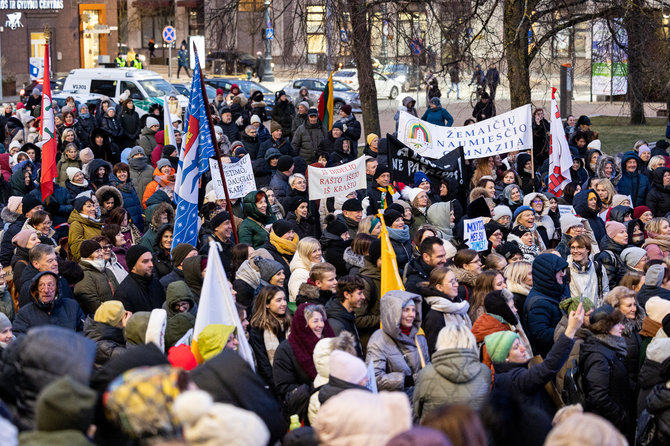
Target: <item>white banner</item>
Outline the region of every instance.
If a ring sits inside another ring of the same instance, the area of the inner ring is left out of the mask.
[[[366,188],[365,160],[366,156],[362,156],[357,159],[348,163],[339,166],[328,168],[317,168],[312,166],[308,166],[309,199],[312,200],[337,196],[345,196],[353,191]]]
[[[249,192],[256,190],[256,184],[251,161],[249,156],[245,156],[235,163],[222,163],[229,195],[230,199],[237,198],[242,198]],[[209,159],[210,167],[214,184],[214,188],[217,199],[225,199],[225,195],[219,169],[218,162],[214,159]]]
[[[473,219],[468,219],[464,220],[464,234],[463,238],[468,246],[472,249],[479,252],[484,251],[488,248],[488,242],[482,217],[480,217]]]
[[[505,113],[465,127],[448,127],[438,126],[422,120],[406,112],[400,112],[398,131],[398,139],[422,156],[437,159],[457,148],[463,146],[466,159],[475,159],[509,152],[515,150],[522,151],[532,149],[533,141],[531,119],[531,106],[528,104]]]

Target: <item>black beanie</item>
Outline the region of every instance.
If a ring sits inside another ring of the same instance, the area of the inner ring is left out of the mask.
[[[177,150],[175,146],[170,144],[169,145],[165,145],[162,150],[162,158],[167,158],[170,156]]]
[[[484,197],[479,197],[471,202],[467,207],[467,215],[469,219],[480,217],[486,217],[491,218],[491,211]]]
[[[76,198],[74,201],[73,205],[75,210],[79,212],[81,212],[84,206],[88,201],[92,201],[89,197],[83,196],[82,197]],[[26,212],[25,209],[25,201],[27,197],[25,198],[24,199],[24,213]]]
[[[388,209],[393,209],[397,211],[402,215],[404,216],[405,209],[401,204],[397,202],[394,202],[389,205]]]
[[[185,243],[180,243],[172,249],[171,253],[173,265],[178,267],[182,264],[188,254],[195,249],[191,244]]]
[[[32,195],[28,194],[23,197],[22,204],[23,205],[22,209],[23,215],[25,215],[30,211],[36,207],[42,205],[42,202],[41,202],[36,198]]]
[[[272,231],[279,237],[281,237],[291,230],[293,229],[291,225],[288,221],[284,219],[280,219],[275,222],[272,226]]]
[[[93,253],[102,248],[99,242],[92,240],[84,240],[80,245],[80,256],[83,260],[83,258],[89,258]]]
[[[384,173],[390,173],[390,172],[389,168],[385,165],[378,165],[374,174],[373,177],[375,180],[381,175]]]
[[[225,211],[221,211],[213,217],[210,221],[211,225],[212,225],[212,229],[216,230],[221,224],[228,220],[230,220],[230,215],[229,213]]]
[[[666,334],[670,333],[670,314],[667,314],[662,320],[662,327],[664,331]]]
[[[506,296],[505,291],[511,294],[508,290],[496,290],[486,295],[484,299],[484,307],[486,312],[503,318],[508,324],[515,325],[519,322],[516,316],[507,303],[507,297],[512,298],[512,296]]]
[[[489,239],[496,231],[501,229],[499,225],[496,222],[492,221],[484,225],[485,230],[487,239]]]
[[[360,201],[354,198],[352,198],[345,201],[342,207],[343,212],[344,211],[362,211],[363,209]]]
[[[347,225],[337,218],[334,218],[331,222],[327,224],[326,231],[334,235],[340,236],[348,231]]]
[[[132,245],[128,250],[126,254],[126,263],[129,271],[132,270],[139,259],[144,253],[151,252],[149,249],[141,245]]]
[[[516,242],[506,242],[496,248],[496,252],[501,255],[505,257],[506,261],[510,259],[517,254],[523,254],[523,253]]]
[[[378,259],[381,257],[381,239],[374,239],[371,243],[369,249],[367,259],[376,267]]]
[[[282,155],[279,159],[276,167],[278,172],[284,172],[290,170],[291,168],[294,164],[293,158],[291,156],[287,155]]]
[[[385,210],[384,215],[384,220],[387,227],[389,227],[398,219],[403,217],[403,214],[394,209],[390,208],[389,208]]]
[[[307,198],[297,195],[296,195],[285,199],[284,204],[284,208],[286,212],[295,212],[295,211],[300,205],[301,204],[307,202]]]

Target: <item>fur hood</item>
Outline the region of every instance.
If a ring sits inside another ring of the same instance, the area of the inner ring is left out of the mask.
[[[124,203],[122,195],[120,191],[116,187],[110,186],[101,186],[95,193],[97,199],[99,203],[102,203],[102,198],[105,193],[111,192],[115,197],[115,207],[123,207]]]
[[[160,220],[160,216],[163,212],[167,212],[168,216],[168,223],[173,225],[174,221],[174,216],[175,212],[173,207],[168,203],[163,202],[158,204],[153,211],[151,218],[151,223],[153,227],[157,229],[163,224]]]
[[[527,206],[532,208],[531,204],[536,197],[539,197],[543,202],[543,208],[541,216],[547,216],[550,210],[549,202],[546,196],[541,193],[534,192],[527,195],[523,197],[523,206]]]
[[[473,287],[478,273],[453,266],[452,269],[459,284],[462,283]]]
[[[604,169],[606,164],[611,162],[614,166],[615,174],[614,178],[609,178],[615,186],[618,183],[622,175],[620,161],[619,159],[610,155],[604,154],[598,158],[596,166],[596,178],[607,178],[604,173]]]
[[[0,212],[0,217],[4,223],[9,224],[14,223],[20,216],[21,218],[21,214],[10,211],[8,207],[6,205]]]
[[[364,265],[364,256],[354,253],[351,247],[347,247],[344,252],[343,258],[346,263],[355,267],[362,268]]]

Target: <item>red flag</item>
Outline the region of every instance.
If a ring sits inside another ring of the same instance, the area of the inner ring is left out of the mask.
[[[52,106],[49,72],[49,43],[46,43],[44,57],[44,69],[41,114],[40,139],[42,144],[42,162],[40,179],[42,200],[46,201],[49,196],[53,193],[53,181],[57,174],[56,153],[57,155],[57,144],[54,135],[54,114]]]

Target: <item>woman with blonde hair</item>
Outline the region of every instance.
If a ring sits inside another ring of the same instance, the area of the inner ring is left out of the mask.
[[[616,193],[614,186],[610,180],[605,178],[599,178],[599,179],[592,181],[593,188],[598,195],[602,202],[603,207],[602,211],[609,209],[612,205],[612,201]]]
[[[471,182],[471,187],[475,187],[481,179],[485,176],[491,177],[492,180],[495,181],[494,165],[493,157],[483,157],[475,160],[475,170],[472,177]]]
[[[503,273],[506,279],[506,283],[508,290],[512,292],[515,306],[518,312],[520,320],[523,320],[524,308],[525,301],[533,285],[532,272],[532,263],[525,261],[521,261],[517,262],[511,263],[504,269]]]
[[[373,215],[369,215],[362,219],[360,223],[359,222],[359,227],[358,232],[372,235],[373,237],[377,237],[381,231],[381,220],[377,217]]]
[[[483,272],[476,278],[473,291],[473,295],[470,301],[470,305],[469,316],[473,323],[485,312],[484,305],[484,300],[485,296],[494,291],[506,288],[506,283],[503,274],[497,271],[488,270]]]
[[[654,217],[645,227],[647,238],[641,248],[646,249],[649,260],[662,260],[666,258],[670,255],[670,223],[666,218],[660,217]]]
[[[307,237],[298,241],[296,251],[290,263],[291,276],[288,283],[289,300],[294,303],[301,284],[306,283],[309,277],[310,270],[314,264],[323,262],[321,246],[318,240],[312,237]]]

